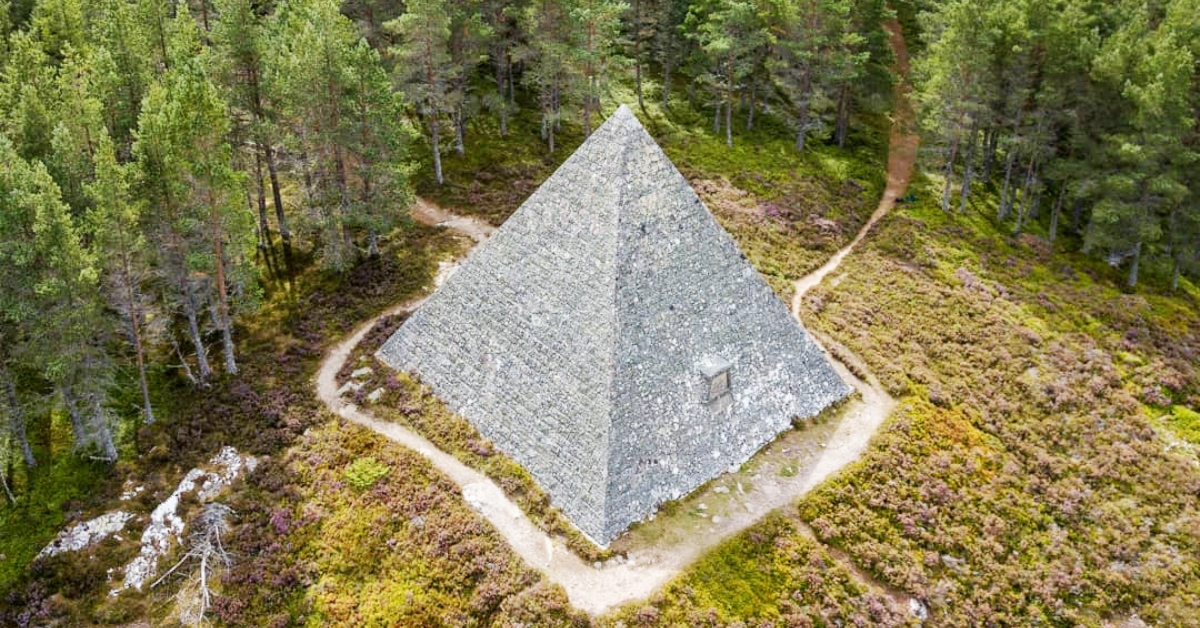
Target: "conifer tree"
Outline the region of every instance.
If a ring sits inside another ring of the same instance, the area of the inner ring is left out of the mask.
[[[178,64],[166,75],[164,84],[152,86],[141,113],[135,153],[139,162],[139,184],[143,197],[150,205],[152,243],[158,252],[157,265],[164,276],[173,302],[182,310],[196,355],[202,382],[212,375],[201,331],[203,307],[210,306],[214,325],[221,336],[226,373],[237,373],[232,324],[231,283],[250,287],[251,277],[243,270],[253,239],[250,217],[242,206],[244,178],[231,168],[231,148],[225,141],[230,126],[225,104],[196,61]]]
[[[571,65],[573,49],[571,15],[573,0],[533,0],[522,13],[521,26],[527,37],[527,44],[517,53],[525,68],[523,80],[527,87],[537,93],[541,114],[541,134],[552,154],[555,149],[555,135],[559,128],[563,103],[572,101],[577,86]]]
[[[418,114],[428,128],[433,160],[435,177],[439,185],[444,183],[441,155],[441,126],[443,117],[451,108],[450,84],[457,69],[451,62],[448,46],[450,35],[450,18],[444,0],[412,0],[407,5],[407,10],[403,15],[387,24],[387,29],[397,37],[399,43],[390,50],[396,62],[397,79],[409,102],[415,107]]]
[[[19,369],[35,372],[60,393],[72,421],[78,449],[98,445],[103,459],[115,460],[116,452],[104,409],[108,365],[103,349],[95,289],[97,276],[58,188],[44,166],[22,159],[8,140],[0,136],[0,333],[4,340],[0,363],[0,384],[4,389],[9,430],[16,440],[29,467],[36,463],[25,432],[26,406],[16,390],[14,372]]]
[[[619,32],[621,14],[627,9],[625,4],[611,0],[579,0],[573,5],[570,17],[571,27],[575,32],[573,63],[581,81],[580,96],[583,102],[583,129],[585,137],[591,134],[593,112],[599,112],[600,97],[609,73],[617,60],[615,45]]]
[[[87,226],[102,275],[102,284],[109,303],[117,313],[135,358],[142,403],[143,421],[148,424],[155,421],[147,377],[147,347],[149,343],[146,315],[148,309],[143,287],[150,277],[147,243],[142,232],[142,207],[132,195],[130,188],[131,168],[118,163],[115,146],[107,134],[101,134],[98,140],[95,157],[95,180],[87,186],[87,193],[94,204],[87,218]]]
[[[267,222],[262,165],[266,168],[278,231],[285,244],[291,242],[291,232],[284,208],[278,161],[276,136],[280,131],[277,122],[277,86],[269,82],[266,55],[270,54],[273,45],[270,39],[275,24],[259,14],[253,0],[216,0],[214,8],[220,18],[213,27],[212,38],[217,58],[218,74],[231,93],[232,107],[246,116],[244,123],[247,128],[243,134],[251,140],[247,150],[253,155],[249,160],[255,164],[256,187],[259,191],[258,202],[260,229],[268,246],[270,230]]]
[[[772,41],[765,16],[758,5],[748,0],[704,0],[692,3],[685,25],[686,30],[697,45],[697,50],[702,56],[706,71],[696,78],[707,88],[714,98],[714,133],[720,134],[723,122],[727,147],[732,148],[732,109],[741,89],[765,58],[765,52]]]

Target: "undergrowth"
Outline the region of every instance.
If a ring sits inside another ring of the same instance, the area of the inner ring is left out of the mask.
[[[849,625],[862,626],[909,626],[910,620],[892,610],[882,593],[868,590],[818,543],[803,533],[803,524],[792,515],[775,512],[745,531],[719,544],[679,577],[645,602],[632,603],[599,622],[606,626],[788,626],[800,627]]]
[[[850,348],[865,360],[887,388],[905,401],[858,465],[801,501],[800,512],[823,540],[842,549],[876,576],[929,602],[937,625],[1098,625],[1111,618],[1134,614],[1159,625],[1189,625],[1200,602],[1200,477],[1195,450],[1179,444],[1190,437],[1188,408],[1197,407],[1200,320],[1194,295],[1162,293],[1151,286],[1132,294],[1117,289],[1115,272],[1092,261],[1054,248],[1038,232],[1011,239],[991,218],[994,198],[984,193],[967,214],[943,214],[929,186],[917,186],[918,203],[898,208],[839,272],[841,283],[823,285],[806,297],[806,323]]]
[[[311,379],[328,343],[385,307],[429,285],[439,260],[458,247],[457,240],[440,230],[411,225],[393,234],[384,255],[342,274],[305,270],[304,260],[292,260],[300,272],[295,279],[271,284],[263,309],[238,325],[240,376],[219,378],[207,388],[195,388],[173,373],[156,372],[152,383],[160,420],[132,435],[131,452],[111,470],[64,455],[48,475],[55,480],[44,492],[30,492],[17,507],[0,509],[5,521],[3,544],[17,549],[5,557],[4,570],[21,574],[0,590],[0,625],[42,625],[54,621],[81,626],[159,616],[169,610],[172,591],[169,586],[141,593],[128,592],[109,600],[106,569],[124,564],[135,553],[147,513],[173,490],[182,476],[227,444],[264,458],[257,473],[273,473],[280,455],[309,427],[327,420],[311,388]],[[123,541],[111,539],[85,552],[73,552],[29,563],[35,553],[62,527],[115,508],[142,513],[143,519],[131,523],[121,534]],[[257,596],[301,596],[303,583],[293,583],[292,588],[245,590],[238,595],[251,600]],[[257,508],[270,509],[270,502],[239,510],[236,527],[250,526]],[[131,502],[116,499],[126,482],[147,487]],[[288,546],[280,545],[256,551],[287,556]],[[242,556],[250,555],[235,543],[230,550]],[[34,531],[28,536],[9,535],[8,531]],[[184,503],[184,516],[195,503]]]

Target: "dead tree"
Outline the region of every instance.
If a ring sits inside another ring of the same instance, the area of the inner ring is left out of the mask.
[[[189,626],[200,625],[210,607],[214,593],[213,586],[215,578],[232,564],[232,557],[223,545],[222,539],[230,530],[230,518],[234,513],[231,507],[214,502],[205,505],[193,524],[194,530],[189,536],[189,548],[182,558],[151,586],[156,587],[186,563],[191,562],[196,563],[194,571],[188,575],[176,596],[177,607],[181,624]]]

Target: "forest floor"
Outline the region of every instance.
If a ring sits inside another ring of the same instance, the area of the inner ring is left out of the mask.
[[[788,431],[735,473],[720,476],[686,498],[663,508],[653,520],[637,526],[612,544],[618,558],[590,565],[530,520],[496,482],[402,425],[380,419],[340,396],[338,375],[359,344],[381,320],[414,310],[424,299],[417,299],[395,307],[366,322],[331,351],[322,363],[316,379],[319,399],[341,417],[418,451],[459,486],[467,502],[490,521],[519,556],[564,588],[573,605],[594,615],[650,595],[713,546],[760,521],[766,513],[791,503],[858,458],[896,403],[856,357],[841,345],[835,347],[834,367],[843,378],[852,383],[861,396],[827,414],[805,429]],[[803,295],[834,271],[905,192],[914,167],[918,139],[912,127],[912,110],[907,101],[907,84],[901,81],[896,88],[898,106],[891,133],[886,189],[876,211],[850,243],[835,253],[828,262],[796,282],[793,312],[798,319]],[[421,224],[444,226],[482,243],[495,229],[478,218],[458,216],[425,199],[418,199],[411,214]],[[912,597],[896,589],[881,585],[842,555],[833,556],[871,590],[884,593],[899,616],[909,612]],[[900,72],[907,71],[907,57],[897,25],[889,26]]]

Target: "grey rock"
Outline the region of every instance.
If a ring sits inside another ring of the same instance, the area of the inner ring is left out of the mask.
[[[531,473],[568,517],[595,541],[606,544],[633,523],[652,514],[660,503],[683,496],[706,481],[743,462],[791,425],[792,416],[809,417],[852,392],[709,212],[685,180],[629,110],[621,106],[402,326],[376,354],[388,366],[415,373],[446,403]]]

